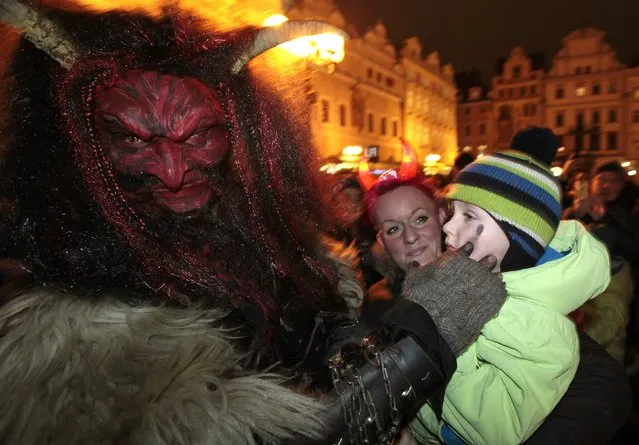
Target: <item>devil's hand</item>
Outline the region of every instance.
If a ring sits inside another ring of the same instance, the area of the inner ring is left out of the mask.
[[[403,286],[403,297],[418,304],[427,310],[440,332],[457,357],[477,338],[485,323],[498,313],[506,298],[506,289],[500,275],[490,272],[495,258],[487,258],[478,263],[468,257],[470,247],[457,251],[448,251],[433,262],[422,267],[411,267]]]

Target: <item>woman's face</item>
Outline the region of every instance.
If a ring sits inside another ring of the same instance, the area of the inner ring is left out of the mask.
[[[470,258],[478,261],[490,255],[494,256],[497,260],[495,270],[499,270],[500,265],[508,250],[510,244],[506,235],[494,219],[484,210],[474,205],[460,201],[452,201],[452,218],[442,227],[446,236],[445,241],[447,247],[457,249],[469,242],[474,246]]]
[[[422,266],[432,261],[440,255],[442,245],[441,226],[444,214],[438,210],[435,202],[418,189],[411,186],[402,186],[383,195],[378,200],[375,208],[374,221],[377,231],[377,239],[391,258],[403,271],[407,271],[410,264],[416,262]]]

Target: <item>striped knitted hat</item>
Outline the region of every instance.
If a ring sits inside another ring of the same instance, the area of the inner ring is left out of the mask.
[[[512,149],[482,157],[465,168],[459,175],[446,194],[447,199],[461,201],[476,205],[489,213],[498,223],[509,239],[510,247],[501,264],[502,271],[515,270],[533,266],[543,254],[548,244],[554,236],[561,218],[561,196],[560,187],[549,167],[556,153],[558,143],[557,139],[549,129],[534,127],[518,132],[511,143]]]

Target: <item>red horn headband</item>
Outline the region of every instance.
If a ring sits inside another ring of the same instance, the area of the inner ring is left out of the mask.
[[[365,191],[369,191],[377,182],[386,180],[390,178],[409,179],[414,178],[418,172],[417,156],[413,148],[403,138],[399,138],[402,144],[403,152],[402,160],[399,169],[390,169],[381,174],[378,178],[370,172],[368,161],[364,158],[360,159],[358,177],[360,184]]]

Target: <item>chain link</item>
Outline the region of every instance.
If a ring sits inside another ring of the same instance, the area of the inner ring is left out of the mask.
[[[385,429],[379,416],[370,392],[366,387],[357,369],[351,364],[346,364],[343,356],[339,353],[329,361],[329,367],[333,384],[340,398],[342,411],[348,431],[348,438],[351,445],[366,445],[371,444],[388,445],[394,441],[394,437],[400,432],[401,418],[396,399],[393,394],[391,383],[383,353],[366,337],[361,344],[365,354],[375,359],[373,364],[381,370],[386,395],[389,401],[391,419],[391,425]],[[348,390],[350,390],[350,397],[348,397]]]
[[[383,355],[380,351],[376,351],[375,356],[377,361],[381,367],[384,384],[386,393],[389,399],[389,404],[391,411],[391,420],[392,424],[390,430],[390,436],[393,437],[399,432],[399,428],[401,423],[400,413],[393,393],[390,379],[388,375],[387,369],[385,365]]]

